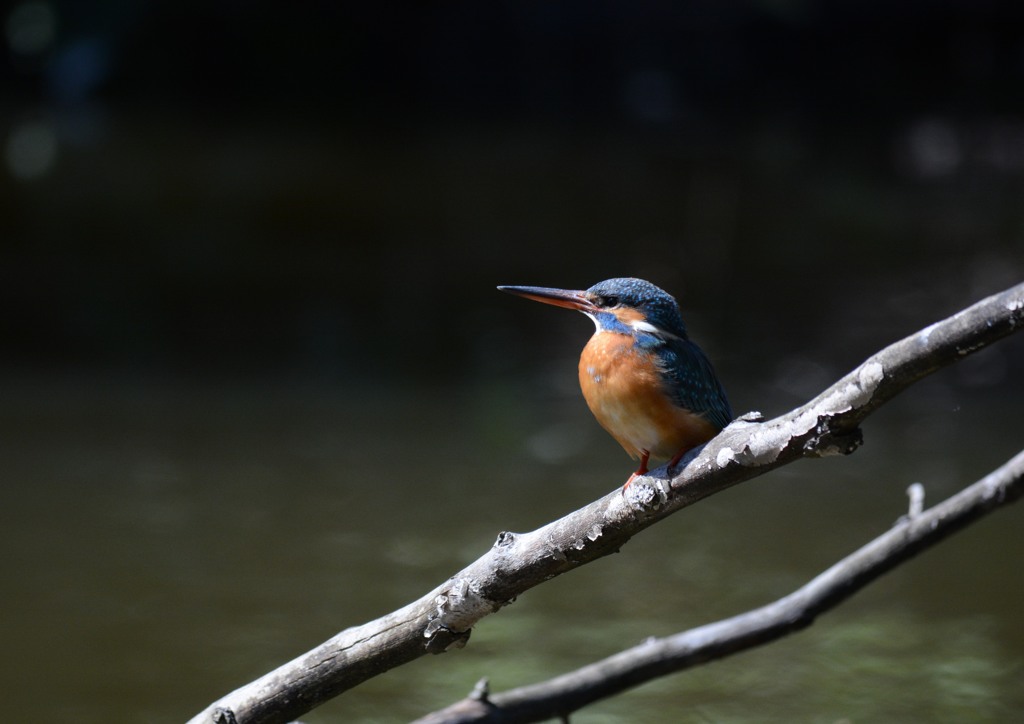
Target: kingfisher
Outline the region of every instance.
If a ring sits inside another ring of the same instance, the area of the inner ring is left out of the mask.
[[[625,483],[627,488],[637,476],[646,475],[650,458],[668,459],[670,471],[688,451],[710,440],[732,421],[733,415],[727,397],[706,355],[689,337],[677,303],[671,295],[649,281],[633,278],[613,278],[583,290],[525,286],[498,286],[499,290],[540,302],[583,312],[594,322],[596,330],[581,353],[578,371],[583,396],[596,419],[640,466]]]

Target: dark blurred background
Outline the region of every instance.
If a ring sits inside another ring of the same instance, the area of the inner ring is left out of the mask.
[[[850,329],[824,326],[837,315],[873,316],[917,301],[941,311],[1019,276],[1024,188],[1024,6],[1007,2],[499,3],[495,4],[303,3],[185,2],[24,2],[7,11],[1,210],[2,365],[12,370],[97,371],[126,375],[349,374],[463,379],[489,351],[490,332],[530,315],[492,292],[498,282],[584,287],[609,276],[644,275],[674,292],[709,325],[741,330],[726,347],[736,364],[764,345],[790,349],[815,334],[848,345]]]
[[[575,387],[575,359],[591,328],[585,319],[499,295],[498,283],[585,287],[610,276],[644,276],[677,295],[692,333],[710,353],[737,409],[779,413],[813,395],[871,352],[1024,277],[1024,3],[974,0],[404,3],[29,0],[6,6],[0,103],[0,434],[12,649],[44,669],[46,643],[91,660],[87,673],[68,665],[63,697],[22,668],[15,688],[52,700],[54,719],[179,721],[223,693],[332,634],[410,601],[484,551],[497,530],[533,528],[617,485],[631,464],[590,419]],[[915,388],[882,416],[855,459],[777,476],[770,493],[745,492],[704,506],[681,531],[646,533],[660,546],[703,551],[717,577],[690,583],[707,597],[652,616],[647,627],[596,572],[588,602],[594,624],[536,660],[509,662],[501,633],[550,642],[579,611],[537,593],[487,625],[500,644],[461,654],[465,676],[420,671],[350,697],[337,716],[392,722],[466,693],[482,672],[518,670],[525,681],[590,661],[593,633],[614,619],[637,627],[601,641],[612,651],[665,625],[665,633],[783,595],[899,515],[905,485],[919,476],[948,495],[1018,449],[1023,343],[1012,339]],[[731,685],[693,711],[704,720],[763,720],[770,700],[780,721],[849,716],[909,721],[980,711],[994,722],[1022,702],[1009,673],[1024,666],[1020,571],[978,567],[994,545],[1019,546],[1008,524],[962,553],[963,579],[928,588],[940,569],[885,599],[895,617],[860,611],[851,620],[889,622],[855,641],[879,642],[911,629],[983,632],[940,656],[926,633],[880,659],[893,664],[867,690],[892,692],[845,698],[851,671],[827,671],[807,648],[788,652],[806,666],[787,690],[767,658],[757,684]],[[952,658],[974,675],[954,702],[942,667],[909,712],[901,671]],[[365,479],[385,469],[401,477],[367,497]],[[396,716],[393,686],[424,688]],[[985,592],[935,612],[953,587]],[[703,548],[721,540],[750,540],[739,555]],[[647,721],[680,710],[670,688]],[[623,722],[638,713],[636,700],[602,715]],[[641,593],[672,578],[658,570],[635,584]],[[737,700],[768,679],[781,689]],[[38,719],[38,696],[25,696],[25,712]],[[848,646],[816,654],[850,661]],[[794,508],[807,511],[809,530],[795,525]],[[752,549],[766,558],[752,581]],[[801,561],[811,539],[822,556]]]

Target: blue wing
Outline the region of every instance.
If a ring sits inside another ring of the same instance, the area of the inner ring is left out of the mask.
[[[734,418],[729,402],[708,358],[698,346],[687,338],[673,337],[657,337],[658,344],[651,345],[651,350],[656,356],[674,402],[681,407],[701,415],[719,429],[726,427]]]

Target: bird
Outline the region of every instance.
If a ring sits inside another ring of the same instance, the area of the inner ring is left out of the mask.
[[[585,290],[529,286],[497,286],[501,291],[543,303],[580,311],[594,322],[596,330],[583,349],[578,366],[579,381],[585,401],[599,423],[640,465],[623,486],[627,488],[638,476],[647,475],[650,458],[669,460],[669,473],[687,452],[713,438],[733,420],[733,413],[724,390],[706,354],[690,339],[675,298],[653,283],[638,278],[613,278],[598,283]]]

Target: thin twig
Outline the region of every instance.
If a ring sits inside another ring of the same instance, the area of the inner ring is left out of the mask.
[[[977,519],[1019,498],[1024,492],[1024,452],[1020,453],[989,475],[931,509],[900,518],[896,525],[789,595],[763,607],[723,620],[663,638],[651,640],[545,682],[491,695],[485,700],[468,698],[418,720],[413,724],[515,724],[540,721],[571,713],[599,699],[606,698],[653,679],[764,644],[810,625],[819,614],[828,611],[891,569]]]

